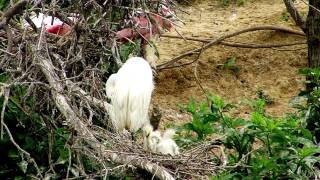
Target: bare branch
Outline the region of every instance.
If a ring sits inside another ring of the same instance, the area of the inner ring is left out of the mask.
[[[199,53],[199,51],[208,49],[208,48],[221,42],[226,39],[245,33],[254,31],[265,30],[273,30],[285,32],[298,35],[305,36],[305,34],[301,32],[290,29],[287,28],[274,26],[267,25],[265,26],[260,26],[248,28],[225,35],[217,38],[211,41],[202,47],[194,50],[191,50],[182,54],[178,56],[177,56],[169,61],[164,63],[157,66],[157,70],[159,68],[169,67],[168,66],[173,64],[183,58],[194,54]]]
[[[291,46],[307,44],[307,42],[297,42],[278,44],[261,44],[245,43],[235,42],[221,41],[220,44],[223,45],[232,47],[247,48],[273,48],[278,47]],[[173,38],[177,39],[181,39],[193,41],[208,43],[212,40],[202,38],[204,39],[189,37],[185,37],[169,35],[162,35],[161,37]]]
[[[295,22],[303,31],[304,32],[306,32],[306,24],[305,20],[303,20],[297,9],[295,7],[292,0],[283,0],[287,9],[287,11],[288,11]]]
[[[8,88],[4,88],[4,99],[1,112],[1,120],[0,124],[1,128],[0,133],[0,139],[3,140],[4,130],[3,132],[4,120],[4,116],[6,107],[8,102],[10,91],[11,90],[7,87]]]

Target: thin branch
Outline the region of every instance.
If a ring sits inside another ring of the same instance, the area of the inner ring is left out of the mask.
[[[283,0],[288,12],[289,12],[291,16],[297,25],[305,32],[306,32],[306,24],[305,20],[303,20],[300,14],[296,8],[295,7],[292,0]]]
[[[10,92],[10,90],[7,86],[7,88],[4,88],[4,99],[1,112],[1,120],[0,127],[1,125],[0,139],[3,140],[4,130],[3,132],[4,118],[5,110],[8,103],[9,96]]]
[[[70,148],[66,148],[68,149],[68,165],[66,177],[65,179],[69,179],[69,173],[71,168],[72,162],[72,158],[71,149]]]
[[[182,54],[178,56],[177,56],[169,61],[159,65],[158,64],[157,68],[169,67],[168,66],[173,64],[183,58],[194,54],[198,52],[202,49],[205,50],[212,46],[217,44],[221,42],[226,39],[245,33],[254,31],[265,30],[273,30],[285,32],[298,35],[304,36],[306,35],[302,32],[286,28],[282,27],[267,25],[265,26],[261,26],[248,28],[222,36],[215,39],[206,44],[203,48],[198,48],[194,50],[191,50]]]
[[[314,6],[307,2],[303,0],[301,0],[303,3],[310,7],[314,10],[318,12],[319,14],[320,12],[320,10]]]
[[[247,48],[271,48],[278,47],[291,46],[298,45],[307,44],[307,42],[297,42],[278,44],[254,44],[234,42],[222,41],[219,44],[232,47]],[[170,35],[161,35],[161,37],[173,38],[177,39],[181,39],[193,41],[208,43],[212,41],[211,39],[204,39],[189,37],[185,37]]]
[[[35,161],[28,152],[21,148],[15,141],[9,129],[5,123],[3,123],[4,128],[5,128],[8,135],[10,139],[10,140],[15,147],[27,157],[28,161],[32,163],[34,166],[37,172],[37,175],[41,177],[42,180],[43,178],[43,177],[39,168]]]
[[[13,41],[13,34],[9,26],[7,25],[6,24],[4,28],[7,34],[7,38],[8,42],[7,45],[7,49],[6,51],[10,53],[11,53],[12,49]]]
[[[32,28],[36,33],[38,31],[36,26],[32,20],[31,19],[29,15],[30,14],[26,14],[25,13],[24,18],[27,22]]]
[[[197,83],[206,97],[207,97],[207,94],[198,77],[197,70],[198,66],[198,62],[203,51],[204,44],[203,43],[202,48],[199,53],[195,61],[196,63],[194,69],[194,75]]]

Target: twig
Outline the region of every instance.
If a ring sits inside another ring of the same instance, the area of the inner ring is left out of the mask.
[[[157,68],[169,67],[168,66],[173,64],[183,58],[187,56],[189,56],[200,51],[201,49],[205,50],[214,45],[219,43],[224,40],[241,34],[253,31],[266,30],[274,30],[281,31],[298,35],[304,36],[305,34],[299,31],[297,31],[290,29],[282,27],[268,25],[264,26],[252,27],[235,32],[219,37],[211,41],[205,45],[203,46],[205,47],[194,49],[196,50],[191,50],[182,54],[178,56],[177,56],[169,61],[159,65],[158,64]]]
[[[6,51],[10,53],[11,53],[12,49],[13,41],[13,34],[9,26],[7,25],[6,24],[4,28],[7,34],[7,38],[8,42],[7,45],[7,49]]]
[[[26,14],[25,13],[24,18],[27,22],[32,28],[35,32],[37,32],[37,28],[33,21],[31,19],[29,15],[30,14]]]
[[[305,4],[313,9],[319,13],[320,13],[320,10],[314,6],[307,2],[303,0],[299,0],[301,1]]]
[[[9,129],[5,123],[3,123],[4,128],[5,128],[8,135],[10,139],[10,140],[15,147],[27,157],[28,161],[32,163],[34,166],[37,172],[37,175],[41,177],[42,180],[43,178],[43,177],[39,168],[35,161],[28,152],[21,148],[15,141]]]
[[[0,51],[5,53],[11,56],[15,56],[15,54],[14,54],[2,49],[0,49]]]
[[[72,160],[71,162],[72,158],[71,150],[72,149],[68,148],[68,153],[69,157],[68,158],[68,166],[67,170],[66,179],[69,179],[69,173],[71,168]]]
[[[10,91],[11,90],[7,87],[5,88],[4,89],[4,99],[2,107],[1,116],[1,121],[0,125],[1,125],[0,139],[3,140],[4,130],[3,132],[4,118],[5,110],[8,102]]]
[[[219,44],[232,47],[247,48],[270,48],[275,50],[279,50],[273,48],[280,47],[293,46],[298,45],[302,45],[307,43],[305,42],[298,42],[279,44],[252,44],[233,42],[221,41]],[[190,37],[184,37],[169,35],[162,35],[161,37],[173,38],[177,39],[181,39],[193,41],[209,43],[212,40],[207,39],[203,39]],[[197,59],[181,64],[175,65],[158,68],[157,71],[160,71],[165,69],[169,69],[176,68],[189,65],[194,63],[196,60]]]
[[[203,49],[203,48],[205,44],[204,45],[203,43],[202,48],[199,53],[195,61],[196,63],[194,69],[194,73],[195,79],[197,83],[206,97],[207,97],[207,94],[200,81],[198,77],[197,72],[198,62],[202,53]]]
[[[254,152],[260,149],[262,147],[260,146],[255,149],[253,149],[242,157],[235,165],[231,166],[225,166],[223,167],[228,168],[232,169],[236,168],[240,166],[242,162],[243,161],[250,155]]]

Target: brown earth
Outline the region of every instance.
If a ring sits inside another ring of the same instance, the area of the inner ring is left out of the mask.
[[[198,75],[203,87],[207,90],[222,97],[226,102],[233,103],[239,106],[233,116],[245,117],[249,109],[242,102],[247,99],[252,99],[257,97],[256,92],[260,89],[267,95],[274,100],[273,104],[267,106],[267,111],[270,115],[277,116],[281,116],[288,112],[295,111],[287,103],[303,89],[303,82],[304,78],[297,73],[299,69],[307,66],[307,45],[302,45],[277,48],[255,49],[249,49],[230,47],[219,45],[210,48],[201,54],[198,69]],[[291,28],[296,30],[300,30],[291,19],[285,21],[283,16],[287,12],[282,0],[265,0],[245,1],[245,4],[241,6],[231,5],[227,7],[222,7],[217,0],[201,0],[193,2],[191,5],[181,7],[190,14],[178,13],[178,17],[185,23],[176,29],[185,37],[210,38],[214,38],[249,27],[263,25],[272,25]],[[156,88],[153,99],[154,103],[159,105],[163,112],[162,127],[172,123],[176,125],[191,119],[186,114],[179,111],[178,104],[186,104],[191,96],[198,100],[204,100],[204,95],[195,80],[194,71],[195,64],[192,65],[160,71],[156,77]],[[276,44],[305,41],[304,37],[273,31],[260,31],[243,34],[227,40],[234,42],[264,44]],[[168,61],[174,57],[186,51],[201,47],[200,43],[162,37],[158,44],[158,48],[160,55],[160,59],[158,64]],[[234,57],[236,61],[235,66],[239,68],[239,72],[233,72],[232,70],[220,67],[231,57]],[[307,8],[305,4],[297,2],[296,6],[306,14]],[[194,59],[195,56],[182,59],[180,62],[186,62]],[[167,34],[174,35],[178,34],[174,31]]]

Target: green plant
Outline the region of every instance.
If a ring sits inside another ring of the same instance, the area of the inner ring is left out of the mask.
[[[136,56],[141,56],[141,39],[137,39],[134,43],[130,42],[128,42],[120,46],[119,51],[120,57],[123,62],[128,59],[130,54],[132,54]]]
[[[28,86],[19,85],[10,87],[10,95],[4,116],[4,121],[10,130],[14,140],[19,144],[21,148],[30,153],[30,156],[37,162],[38,166],[45,167],[49,167],[48,163],[48,154],[51,154],[51,160],[57,165],[64,166],[66,169],[68,165],[67,161],[69,158],[69,152],[66,146],[68,139],[70,139],[70,133],[64,128],[51,129],[55,132],[49,133],[48,132],[49,125],[45,123],[44,118],[49,118],[43,116],[33,108],[36,99],[32,96],[26,96],[28,90]],[[37,172],[33,163],[30,162],[28,157],[14,146],[6,132],[4,138],[0,142],[0,177],[11,178],[24,178],[28,176],[34,176]],[[6,82],[9,76],[5,74],[0,74],[0,82]],[[2,109],[4,97],[0,97],[0,109]],[[53,138],[49,140],[48,135],[51,134]],[[51,148],[48,143],[53,143]],[[52,120],[47,120],[52,122]]]
[[[0,9],[1,11],[5,9],[8,5],[10,1],[8,0],[1,0],[0,3]]]
[[[249,104],[252,108],[251,118],[246,120],[245,119],[228,117],[226,110],[233,105],[226,105],[220,97],[208,95],[209,102],[196,104],[193,100],[184,108],[193,115],[192,122],[188,123],[184,126],[187,130],[195,132],[198,136],[197,141],[205,141],[209,135],[214,134],[224,138],[221,139],[223,146],[228,149],[226,156],[228,157],[228,166],[233,167],[211,178],[214,179],[226,179],[230,178],[235,179],[257,179],[277,179],[281,178],[290,179],[297,177],[304,179],[312,178],[317,174],[318,170],[315,165],[320,159],[320,158],[313,155],[320,152],[320,148],[314,144],[312,133],[302,125],[303,118],[297,115],[292,114],[282,118],[273,118],[265,113],[265,108],[266,102],[262,99],[258,99],[253,101],[249,101]],[[211,123],[205,123],[206,117],[213,117]],[[203,126],[207,128],[193,128]]]
[[[223,69],[228,69],[234,72],[235,73],[239,72],[240,70],[240,69],[236,64],[236,59],[235,57],[232,57],[228,58],[227,62],[223,64]]]
[[[189,131],[195,132],[197,135],[197,140],[201,140],[205,139],[207,135],[211,134],[215,131],[214,130],[211,125],[212,123],[216,121],[218,117],[214,115],[211,113],[211,109],[207,106],[206,102],[202,102],[199,104],[199,108],[197,110],[197,104],[192,98],[190,102],[187,106],[186,105],[183,109],[192,114],[192,120],[191,122],[184,125],[182,129]]]
[[[312,131],[314,135],[317,142],[319,143],[320,141],[320,100],[319,102],[320,96],[320,68],[307,68],[305,69],[301,69],[299,72],[303,75],[307,77],[306,85],[307,89],[303,91],[301,91],[299,95],[301,96],[305,96],[307,99],[307,105],[301,109],[304,113],[305,120],[307,124],[307,128],[311,131]]]
[[[288,22],[290,16],[289,16],[288,12],[283,12],[281,15],[280,19],[283,21]]]
[[[182,106],[182,109],[188,112],[192,115],[192,120],[190,123],[186,123],[181,129],[196,133],[197,137],[197,140],[203,140],[209,135],[214,133],[215,131],[213,124],[218,121],[224,118],[223,115],[223,111],[224,111],[232,107],[234,107],[230,104],[225,104],[223,100],[219,97],[214,95],[208,95],[208,97],[207,101],[203,101],[199,103],[195,102],[195,100],[191,99],[188,105],[184,106]]]

